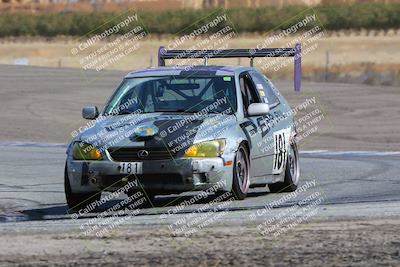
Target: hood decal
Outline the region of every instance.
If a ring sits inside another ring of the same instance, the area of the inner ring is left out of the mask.
[[[186,150],[189,147],[193,144],[197,132],[195,129],[199,127],[203,122],[203,120],[196,120],[188,122],[182,123],[182,119],[175,119],[171,120],[160,120],[154,121],[154,125],[159,128],[159,133],[153,138],[146,141],[145,144],[146,147],[159,147],[163,148],[167,150],[172,154],[178,155],[182,155]]]
[[[81,134],[80,138],[101,149],[111,147],[142,147],[155,148],[158,150],[166,150],[179,157],[196,141],[215,139],[220,138],[226,135],[224,132],[232,125],[232,120],[236,120],[234,116],[223,116],[217,115],[199,116],[195,118],[188,114],[170,114],[150,113],[148,114],[141,114],[134,117],[127,117],[119,116],[111,117],[107,120],[96,124],[95,126]]]

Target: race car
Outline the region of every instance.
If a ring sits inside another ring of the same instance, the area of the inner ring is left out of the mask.
[[[79,134],[74,137],[67,149],[67,156],[65,168],[65,191],[67,203],[70,209],[77,210],[81,209],[89,203],[100,199],[102,192],[118,190],[129,184],[128,195],[143,189],[149,199],[161,194],[179,193],[216,188],[215,193],[230,192],[236,199],[243,200],[251,188],[268,186],[271,192],[286,192],[296,190],[299,180],[299,159],[296,141],[296,131],[290,106],[268,78],[253,67],[200,65],[194,66],[165,66],[165,60],[174,58],[183,51],[188,59],[196,51],[174,50],[166,50],[162,47],[159,52],[159,67],[135,71],[128,73],[100,113],[96,107],[84,107],[81,115],[90,121],[87,125],[79,129]],[[207,57],[238,57],[295,56],[298,49],[274,49],[251,50],[246,49],[210,51]]]

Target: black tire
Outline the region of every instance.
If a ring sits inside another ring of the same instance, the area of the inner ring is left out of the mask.
[[[65,193],[67,205],[68,205],[69,211],[73,211],[75,212],[85,208],[87,205],[97,200],[100,200],[101,196],[101,192],[81,193],[72,193],[72,192],[68,176],[67,168],[65,166],[64,185]]]
[[[237,200],[243,200],[247,195],[249,189],[250,181],[250,166],[249,155],[246,147],[242,143],[237,150],[234,162],[233,169],[233,174],[232,193]]]
[[[300,173],[299,160],[298,151],[296,143],[292,142],[290,146],[290,148],[286,163],[284,182],[282,182],[271,184],[268,185],[270,192],[274,193],[281,192],[292,192],[296,190],[298,186]]]

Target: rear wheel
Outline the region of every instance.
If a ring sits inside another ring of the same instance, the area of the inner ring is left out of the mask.
[[[84,209],[87,205],[97,200],[100,200],[101,196],[101,192],[81,193],[74,193],[72,192],[66,167],[65,166],[64,185],[65,193],[67,204],[70,210],[75,211],[79,211],[80,209]]]
[[[292,192],[296,190],[299,182],[300,171],[299,164],[299,160],[298,151],[296,143],[292,142],[290,146],[289,153],[287,159],[285,173],[284,182],[275,183],[269,185],[270,192]]]
[[[246,148],[242,143],[239,147],[235,157],[235,163],[233,169],[233,177],[232,192],[235,198],[239,200],[243,200],[246,196],[249,189],[250,181],[250,165],[249,156]]]

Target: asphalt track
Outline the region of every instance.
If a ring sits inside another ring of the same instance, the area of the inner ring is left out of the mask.
[[[287,208],[297,204],[302,199],[313,192],[318,192],[323,197],[323,201],[320,205],[323,212],[319,214],[320,219],[351,216],[365,217],[396,216],[400,215],[400,164],[400,152],[336,151],[302,151],[301,156],[301,185],[316,183],[305,191],[294,196],[275,208]],[[48,227],[50,222],[61,222],[51,226],[65,229],[79,225],[83,220],[94,217],[96,213],[87,214],[80,220],[72,220],[65,202],[63,184],[63,170],[65,162],[65,145],[58,144],[20,143],[4,142],[0,145],[0,222],[3,230],[10,229],[6,225],[34,222],[37,227]],[[269,193],[267,188],[252,189],[245,201],[234,201],[223,209],[229,213],[223,220],[235,220],[242,223],[255,212],[274,200],[278,200],[288,193],[275,194]],[[158,197],[152,205],[142,208],[137,216],[130,222],[136,224],[157,224],[168,223],[169,216],[164,216],[176,205],[193,196],[194,193],[179,196],[175,195]],[[192,205],[187,206],[178,212],[174,216],[194,211],[198,206],[212,200],[213,195]],[[113,200],[95,212],[100,212],[111,206],[119,200]]]
[[[65,201],[63,183],[63,172],[65,160],[65,144],[36,143],[39,142],[67,142],[72,131],[84,123],[80,118],[81,107],[87,105],[102,105],[118,84],[125,72],[110,71],[99,73],[93,71],[83,72],[77,69],[59,69],[0,65],[0,125],[1,140],[31,140],[36,141],[31,143],[5,142],[0,140],[0,231],[22,231],[27,225],[47,230],[52,227],[56,230],[73,229],[98,213],[87,214],[78,220],[71,220]],[[292,83],[284,82],[277,85],[292,105],[300,104],[308,96],[316,96],[318,105],[328,116],[319,126],[318,132],[301,145],[301,186],[314,181],[315,186],[276,207],[276,211],[292,207],[314,192],[319,192],[323,197],[320,212],[314,217],[321,220],[328,219],[400,216],[400,152],[399,143],[397,118],[398,114],[398,88],[343,84],[326,84],[305,82],[301,94],[293,94]],[[192,197],[191,195],[158,197],[152,207],[145,207],[129,222],[136,225],[151,224],[166,224],[212,200],[212,196],[194,205],[187,206],[176,215],[160,219],[177,205]],[[223,209],[229,213],[221,220],[245,224],[252,215],[270,202],[284,198],[288,194],[270,194],[267,188],[252,189],[245,201],[234,201]],[[389,152],[347,151],[361,149],[393,151]],[[96,211],[101,212],[119,201],[115,200]],[[329,151],[310,151],[310,149],[328,149]]]

